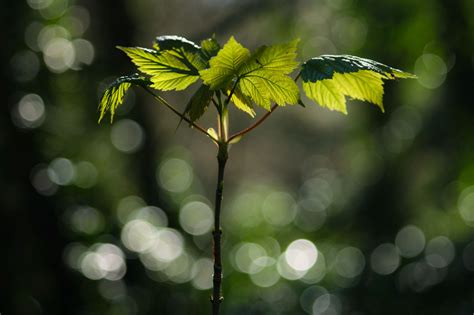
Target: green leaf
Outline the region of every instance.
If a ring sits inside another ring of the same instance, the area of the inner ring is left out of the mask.
[[[231,100],[234,105],[239,109],[250,115],[252,118],[255,117],[255,112],[253,108],[252,107],[252,101],[245,95],[241,92],[240,88],[236,87],[232,95]],[[229,95],[231,90],[227,90],[227,95]]]
[[[138,47],[119,47],[118,48],[127,54],[140,71],[151,76],[152,87],[156,89],[165,91],[170,90],[183,90],[199,79],[199,69],[205,68],[205,63],[200,57],[198,52],[190,52],[181,47],[176,50],[171,50],[157,51],[150,49]]]
[[[185,114],[189,114],[190,120],[193,122],[200,118],[204,113],[212,99],[214,92],[209,89],[209,86],[201,85],[199,89],[193,95],[187,105],[185,110]]]
[[[258,105],[270,111],[271,103],[273,101],[282,107],[286,104],[297,104],[299,97],[299,90],[296,84],[289,76],[272,72],[264,69],[260,69],[251,72],[240,78],[238,86],[244,94],[249,96]]]
[[[287,75],[297,67],[298,63],[295,59],[298,40],[284,44],[261,47],[250,56],[250,52],[231,37],[215,57],[210,60],[210,69],[199,71],[204,83],[210,85],[212,89],[223,89],[229,90],[233,88],[237,92],[233,102],[237,107],[253,116],[255,113],[251,107],[251,102],[242,98],[246,96],[258,105],[270,110],[272,100],[279,105],[294,104],[298,102],[299,89],[293,80]]]
[[[298,65],[296,59],[296,51],[299,40],[295,40],[289,43],[270,46],[264,46],[258,49],[242,67],[239,71],[239,76],[238,87],[258,105],[270,111],[270,106],[272,101],[281,106],[288,104],[297,104],[299,97],[299,90],[296,84],[287,74],[291,73]]]
[[[288,43],[261,47],[252,55],[250,59],[239,71],[239,75],[245,75],[254,71],[262,69],[282,74],[290,74],[299,64],[295,59],[297,55],[296,51],[299,39],[296,39]]]
[[[416,78],[412,74],[396,69],[378,62],[368,59],[347,55],[336,56],[332,55],[325,55],[311,59],[303,64],[301,73],[301,77],[303,81],[303,88],[308,97],[318,102],[321,106],[347,114],[345,95],[359,100],[367,101],[377,105],[384,111],[383,104],[383,80],[389,80],[399,78]]]
[[[201,42],[201,52],[205,60],[209,60],[213,57],[217,55],[218,52],[221,48],[219,44],[216,40],[214,34],[213,37],[206,39]]]
[[[102,96],[99,105],[100,115],[98,123],[100,123],[108,110],[111,114],[111,124],[113,121],[114,115],[117,107],[123,103],[124,97],[127,91],[132,85],[147,86],[151,84],[150,80],[138,74],[135,74],[127,76],[122,76],[113,81],[105,90]]]
[[[313,83],[303,83],[303,88],[307,96],[311,99],[315,100],[318,104],[331,110],[335,110],[347,114],[344,95],[338,88],[337,84],[332,80],[323,80]]]
[[[204,83],[210,86],[212,90],[216,90],[227,87],[231,81],[236,77],[240,68],[250,57],[250,52],[235,40],[236,39],[232,36],[229,40],[217,54],[216,56],[209,60],[210,67],[199,72]]]
[[[160,51],[169,50],[178,50],[182,48],[186,51],[195,52],[199,51],[200,47],[193,42],[183,37],[178,36],[174,35],[164,35],[156,37],[153,46],[156,50]]]

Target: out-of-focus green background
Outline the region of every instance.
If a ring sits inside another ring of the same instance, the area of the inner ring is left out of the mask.
[[[227,171],[223,215],[224,243],[224,293],[223,314],[472,314],[474,310],[474,129],[473,82],[474,4],[473,0],[302,0],[284,1],[230,0],[168,1],[122,0],[22,0],[1,2],[0,11],[2,111],[0,121],[0,314],[48,314],[209,314],[212,205],[216,173],[215,145],[183,124],[176,130],[178,119],[139,90],[130,93],[113,123],[97,124],[97,104],[101,91],[114,77],[134,71],[131,64],[115,45],[149,46],[156,35],[177,34],[196,41],[215,34],[222,43],[232,34],[248,48],[300,38],[301,61],[322,54],[353,54],[370,58],[416,73],[419,79],[385,83],[385,115],[372,105],[350,100],[348,117],[316,106],[281,108],[260,128],[232,148]],[[246,115],[232,111],[233,131],[252,123]],[[191,94],[164,94],[182,109]],[[211,112],[200,123],[207,126],[215,122]]]

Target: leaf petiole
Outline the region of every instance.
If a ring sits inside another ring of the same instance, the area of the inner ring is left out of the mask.
[[[160,96],[156,94],[147,87],[143,87],[143,89],[157,100],[164,105],[183,120],[189,123],[191,127],[195,128],[199,131],[203,133],[213,140],[218,141],[214,136],[207,132],[204,128],[197,124],[197,123],[193,122],[184,115],[182,114],[170,104],[163,98]]]

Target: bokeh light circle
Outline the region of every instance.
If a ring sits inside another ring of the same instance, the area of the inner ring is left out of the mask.
[[[122,119],[114,124],[111,130],[111,141],[115,148],[120,151],[126,153],[133,153],[139,150],[142,146],[144,142],[144,132],[141,126],[136,122],[132,120],[128,119]]]
[[[399,267],[400,263],[400,257],[397,248],[392,244],[388,243],[384,243],[375,248],[371,255],[370,260],[372,269],[377,273],[381,275],[387,275],[392,273]]]
[[[318,257],[318,252],[315,245],[311,241],[304,239],[299,239],[292,242],[288,247],[285,252],[285,259],[290,267],[297,271],[307,271],[315,264]]]
[[[263,216],[266,221],[272,225],[280,227],[287,225],[291,223],[295,217],[296,213],[295,205],[295,201],[291,195],[285,192],[273,192],[265,199],[262,206],[262,210]]]
[[[179,216],[179,220],[181,225],[186,232],[192,235],[201,235],[209,232],[213,224],[213,212],[209,206],[203,202],[197,201],[191,201],[183,206],[180,211]]]
[[[161,186],[165,189],[171,192],[178,193],[186,191],[190,186],[192,182],[193,178],[193,171],[190,165],[185,161],[181,159],[175,158],[170,158],[161,163],[157,173],[157,178]]]
[[[399,252],[402,257],[411,258],[416,256],[422,252],[425,246],[425,238],[424,234],[421,229],[413,225],[408,225],[401,229],[397,234],[395,240],[395,244],[398,248]]]
[[[361,274],[365,266],[365,258],[362,252],[358,248],[352,247],[346,247],[338,252],[336,256],[335,269],[338,274],[343,277],[348,278],[352,278],[356,277]]]
[[[455,256],[455,248],[453,243],[450,239],[445,236],[439,236],[430,240],[427,245],[425,251],[425,258],[428,264],[433,267],[438,268],[443,268],[448,266],[453,260]]]

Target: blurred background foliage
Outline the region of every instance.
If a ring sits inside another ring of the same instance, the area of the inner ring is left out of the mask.
[[[305,110],[298,106],[279,109],[263,126],[233,147],[227,173],[223,215],[224,243],[224,314],[471,314],[474,310],[474,133],[472,91],[474,27],[474,2],[470,0],[384,0],[296,0],[292,1],[248,0],[150,1],[138,0],[20,0],[0,4],[3,104],[0,120],[0,190],[1,230],[0,313],[5,314],[208,314],[210,302],[212,204],[216,172],[216,148],[207,139],[183,125],[176,131],[177,119],[140,91],[130,92],[113,125],[97,123],[97,101],[106,84],[116,76],[133,72],[133,67],[115,45],[150,46],[155,35],[176,34],[197,41],[214,33],[222,43],[231,35],[248,47],[300,38],[301,61],[320,54],[353,54],[374,59],[418,74],[419,80],[386,83],[385,115],[372,105],[351,101],[348,117],[310,104]],[[234,131],[250,124],[249,118],[235,111],[231,115]],[[182,108],[191,94],[166,93],[166,97]],[[212,125],[215,119],[207,113],[201,124]]]

